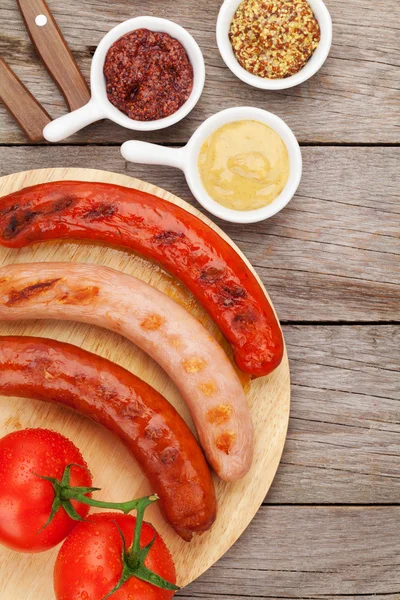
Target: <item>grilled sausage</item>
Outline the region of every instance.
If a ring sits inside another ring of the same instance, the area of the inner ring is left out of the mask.
[[[0,394],[7,396],[18,396],[56,403],[69,407],[101,424],[119,436],[137,461],[150,481],[152,488],[160,497],[160,506],[166,519],[182,538],[189,541],[193,534],[204,532],[210,528],[216,517],[216,500],[212,478],[203,454],[189,428],[171,404],[157,391],[125,369],[105,359],[69,344],[47,339],[28,337],[0,337]]]
[[[77,263],[34,263],[24,265],[16,264],[0,268],[0,319],[15,320],[30,318],[48,318],[80,321],[101,326],[125,336],[151,356],[170,376],[180,391],[190,410],[203,448],[209,462],[220,478],[226,481],[235,481],[246,474],[251,465],[253,449],[253,433],[251,417],[239,379],[226,355],[213,337],[187,310],[153,287],[133,277],[109,268]]]
[[[232,346],[236,362],[240,369],[254,376],[267,375],[280,364],[283,353],[283,339],[278,321],[257,279],[241,257],[222,237],[204,222],[181,208],[158,197],[136,190],[110,184],[72,181],[63,181],[43,184],[24,189],[1,199],[0,212],[0,244],[9,247],[22,247],[30,243],[63,238],[96,240],[130,249],[156,261],[184,283],[209,313]]]

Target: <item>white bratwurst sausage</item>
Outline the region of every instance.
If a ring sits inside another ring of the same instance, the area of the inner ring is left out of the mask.
[[[73,263],[33,263],[11,265],[0,268],[0,319],[11,320],[46,318],[79,321],[104,327],[123,335],[151,356],[169,375],[181,393],[189,408],[207,459],[219,477],[226,481],[236,481],[247,473],[251,465],[253,452],[253,430],[251,417],[240,381],[224,351],[199,321],[180,305],[153,287],[133,277],[106,267]]]

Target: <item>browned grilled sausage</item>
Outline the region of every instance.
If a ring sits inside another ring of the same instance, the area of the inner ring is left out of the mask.
[[[70,238],[99,241],[120,246],[139,253],[159,263],[187,286],[215,321],[232,347],[236,362],[240,369],[256,377],[269,374],[281,363],[284,347],[283,338],[277,318],[260,284],[242,257],[215,231],[203,221],[176,205],[156,196],[133,189],[105,183],[70,181],[58,181],[26,188],[2,198],[0,205],[0,245],[19,248],[30,243],[63,238]]]
[[[116,434],[131,452],[147,476],[153,489],[160,496],[160,506],[167,521],[183,539],[189,541],[194,534],[204,532],[210,528],[216,517],[216,499],[211,475],[203,454],[190,430],[172,405],[157,391],[128,371],[109,361],[72,345],[52,340],[30,337],[0,337],[0,394],[7,396],[17,396],[57,403],[67,406],[101,424]]]

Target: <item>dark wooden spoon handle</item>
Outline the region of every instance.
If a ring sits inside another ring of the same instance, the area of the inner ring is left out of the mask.
[[[43,140],[43,128],[52,120],[50,116],[24,85],[21,81],[4,60],[0,56],[0,99],[18,123],[27,136],[31,141],[36,142]]]
[[[31,39],[44,64],[62,92],[70,109],[75,110],[86,104],[90,99],[90,93],[89,88],[56,22],[44,0],[17,0],[18,5]],[[44,20],[46,24],[40,25]]]

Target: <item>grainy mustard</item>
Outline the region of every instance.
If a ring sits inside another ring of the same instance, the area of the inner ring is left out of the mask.
[[[261,77],[272,79],[281,79],[292,75],[300,71],[313,54],[320,41],[320,27],[307,0],[243,0],[236,12],[231,23],[229,37],[236,57],[241,66],[249,72]]]

